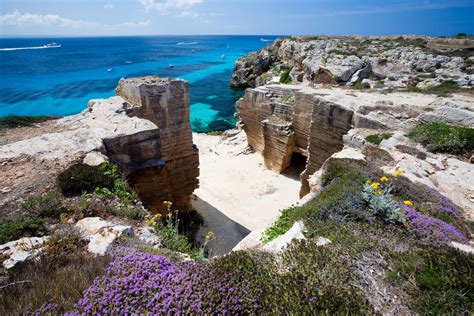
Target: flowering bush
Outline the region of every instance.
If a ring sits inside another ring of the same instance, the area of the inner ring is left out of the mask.
[[[128,314],[132,313],[141,314],[174,314],[178,313],[189,314],[229,314],[243,313],[244,309],[241,297],[245,295],[244,288],[232,286],[227,282],[229,275],[215,272],[215,267],[189,261],[178,264],[174,264],[164,257],[122,248],[115,251],[116,258],[107,268],[105,276],[96,278],[92,286],[86,290],[73,311],[68,315],[87,314]],[[245,285],[245,280],[241,283]]]
[[[437,244],[447,243],[453,241],[465,243],[469,242],[466,236],[454,226],[436,218],[417,212],[413,206],[408,204],[401,204],[401,207],[405,216],[407,225],[422,241]]]
[[[401,212],[400,208],[391,195],[392,186],[390,184],[390,179],[386,176],[382,176],[380,179],[381,182],[366,183],[364,186],[362,195],[364,199],[368,204],[369,209],[371,213],[378,216],[391,223],[402,223],[404,219],[403,213]],[[392,174],[393,177],[397,177],[401,172],[399,169]]]
[[[190,255],[193,259],[202,260],[204,259],[204,251],[209,241],[215,238],[214,234],[210,231],[207,235],[204,244],[199,248],[192,243],[189,238],[181,233],[179,227],[180,227],[179,210],[172,210],[172,202],[164,201],[163,203],[167,209],[167,213],[164,217],[162,214],[156,214],[152,217],[147,217],[147,224],[153,227],[157,235],[159,236],[164,247],[171,250]]]

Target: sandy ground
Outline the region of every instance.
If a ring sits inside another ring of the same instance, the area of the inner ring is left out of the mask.
[[[224,139],[220,136],[211,136],[204,134],[193,134],[194,142],[200,150],[200,188],[194,191],[193,207],[203,215],[205,223],[198,233],[198,238],[203,238],[208,231],[213,231],[217,238],[209,243],[211,254],[222,254],[229,251],[252,230],[264,228],[271,224],[279,215],[281,210],[290,206],[298,201],[300,185],[297,171],[291,170],[285,175],[280,175],[265,168],[261,155],[246,150],[247,144],[245,134],[242,132],[234,136]]]

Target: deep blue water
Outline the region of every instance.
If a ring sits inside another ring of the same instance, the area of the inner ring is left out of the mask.
[[[147,75],[178,77],[190,81],[191,121],[194,131],[203,132],[232,128],[234,123],[235,102],[244,92],[229,87],[234,63],[238,57],[261,48],[269,43],[260,39],[274,40],[275,36],[159,36],[155,37],[100,37],[78,38],[0,38],[0,116],[15,115],[68,115],[78,113],[87,107],[88,100],[95,98],[104,98],[114,95],[113,91],[121,77],[129,77]],[[9,50],[4,48],[40,47],[52,41],[62,45],[58,48]],[[171,63],[175,68],[170,68]]]

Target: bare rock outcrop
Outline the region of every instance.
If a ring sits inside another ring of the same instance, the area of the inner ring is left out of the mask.
[[[118,96],[107,99],[91,100],[87,109],[80,113],[47,123],[47,133],[25,133],[21,139],[4,143],[0,148],[0,169],[2,193],[0,197],[1,216],[13,219],[23,216],[17,205],[25,196],[42,193],[53,188],[57,174],[73,164],[79,162],[99,163],[103,159],[108,159],[119,166],[145,206],[152,212],[159,212],[165,200],[172,201],[177,208],[184,210],[190,209],[190,197],[194,189],[198,187],[199,163],[198,150],[193,144],[189,116],[189,84],[183,80],[167,79],[155,77],[145,77],[121,80],[117,89]]]
[[[347,36],[291,37],[277,40],[259,51],[243,57],[236,62],[231,84],[235,87],[253,87],[266,84],[269,78],[281,75],[284,70],[291,70],[290,75],[293,83],[336,85],[354,85],[359,84],[366,88],[386,89],[407,88],[430,89],[448,81],[450,85],[468,88],[474,85],[473,51],[474,41],[469,38],[462,39],[404,35],[400,36],[367,37]]]

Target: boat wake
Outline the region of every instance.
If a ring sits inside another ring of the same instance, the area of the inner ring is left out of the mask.
[[[0,48],[0,51],[9,51],[26,50],[45,49],[50,48],[60,48],[61,46],[60,44],[52,43],[51,44],[47,44],[42,46],[30,47],[9,48]]]
[[[181,42],[177,43],[177,45],[195,45],[199,43],[197,42]]]

